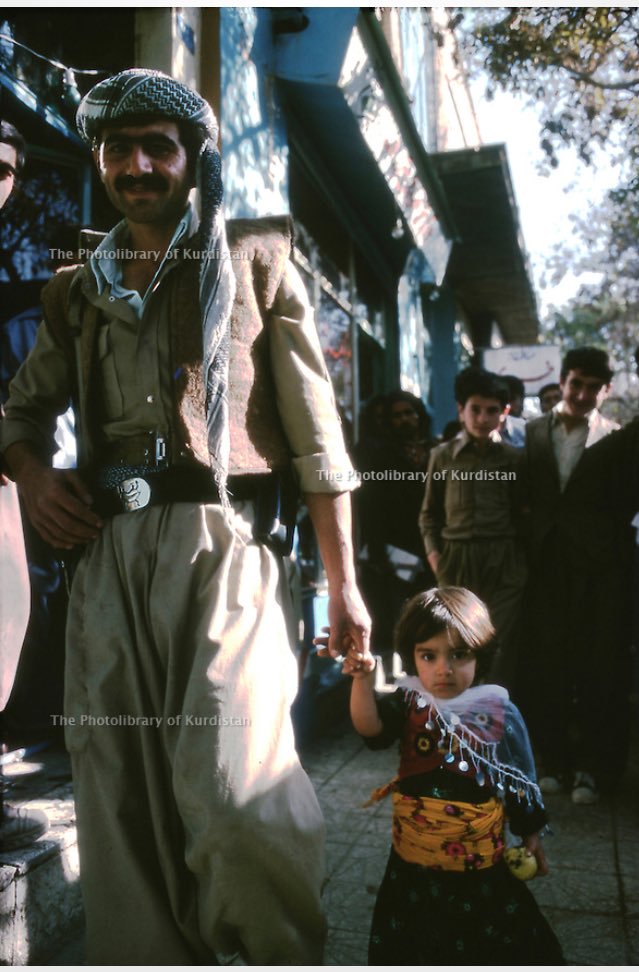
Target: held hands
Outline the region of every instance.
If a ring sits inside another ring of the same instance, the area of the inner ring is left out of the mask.
[[[326,633],[313,639],[313,643],[318,647],[318,655],[322,657],[334,657],[338,660],[343,659],[342,673],[349,675],[356,679],[365,677],[374,671],[376,662],[374,657],[368,649],[361,651],[351,642],[345,653],[335,656],[329,651],[330,628],[325,627],[321,630]]]
[[[103,524],[100,518],[90,509],[93,499],[77,471],[53,469],[41,463],[28,463],[23,466],[16,478],[30,521],[45,541],[56,548],[70,549],[96,539]]]

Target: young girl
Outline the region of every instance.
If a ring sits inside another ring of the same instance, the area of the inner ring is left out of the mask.
[[[408,675],[393,694],[376,699],[369,659],[348,660],[344,670],[352,675],[351,714],[354,725],[372,749],[385,748],[400,739],[399,777],[373,795],[378,800],[391,791],[394,804],[391,853],[375,907],[369,947],[369,965],[565,964],[558,942],[525,884],[511,873],[503,858],[505,817],[543,876],[548,870],[539,835],[546,822],[525,724],[503,687],[475,683],[488,668],[494,631],[485,605],[467,589],[450,587],[419,593],[404,607],[396,631],[396,645]]]

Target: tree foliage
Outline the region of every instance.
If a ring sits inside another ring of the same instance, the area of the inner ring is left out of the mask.
[[[461,53],[472,75],[482,73],[487,79],[487,94],[490,98],[498,88],[523,95],[536,105],[540,120],[540,156],[551,167],[558,166],[563,148],[572,147],[584,163],[591,164],[599,149],[618,167],[619,185],[588,213],[588,219],[574,220],[576,230],[550,261],[549,269],[557,281],[569,266],[574,273],[589,272],[590,280],[564,310],[555,313],[545,326],[567,346],[582,343],[606,344],[620,365],[633,370],[633,351],[639,342],[639,27],[639,9],[632,7],[527,7],[487,8],[450,8],[450,26],[455,29]]]
[[[581,159],[587,163],[592,161],[594,145],[638,155],[639,147],[639,10],[632,7],[536,7],[486,8],[451,8],[451,23],[461,40],[461,49],[472,70],[482,69],[489,79],[488,96],[495,87],[525,94],[540,106],[541,146],[552,165],[557,166],[559,151],[568,144],[575,147]]]

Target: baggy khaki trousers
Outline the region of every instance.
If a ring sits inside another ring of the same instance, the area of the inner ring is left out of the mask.
[[[81,560],[73,584],[69,614],[66,683],[67,744],[72,755],[82,883],[87,923],[87,964],[128,965],[224,964],[236,952],[249,964],[321,964],[325,925],[320,906],[324,831],[321,813],[311,784],[297,758],[289,712],[296,690],[296,667],[288,639],[279,558],[251,537],[252,504],[235,504],[236,513],[225,513],[220,506],[183,504],[154,507],[112,518]]]

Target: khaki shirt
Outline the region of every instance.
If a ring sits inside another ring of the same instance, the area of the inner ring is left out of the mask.
[[[505,539],[515,537],[517,517],[520,511],[523,486],[521,481],[522,451],[502,442],[498,436],[482,452],[464,429],[456,438],[435,448],[430,457],[425,496],[419,519],[419,523],[427,554],[442,550],[442,540]]]
[[[269,316],[269,349],[279,411],[303,492],[344,492],[358,485],[345,446],[332,388],[303,283],[295,267],[289,261]],[[125,298],[113,296],[108,282],[99,293],[93,273],[85,269],[85,295],[105,314],[106,324],[101,327],[98,351],[101,392],[101,430],[107,442],[152,430],[171,439],[175,418],[171,392],[169,303],[163,283],[173,270],[169,261],[155,283],[152,294],[146,296],[140,317]],[[40,325],[34,348],[11,384],[5,419],[0,425],[0,450],[22,440],[30,443],[43,454],[52,455],[56,448],[53,438],[57,416],[65,411],[71,396],[72,380],[66,355],[56,343],[46,325]]]

